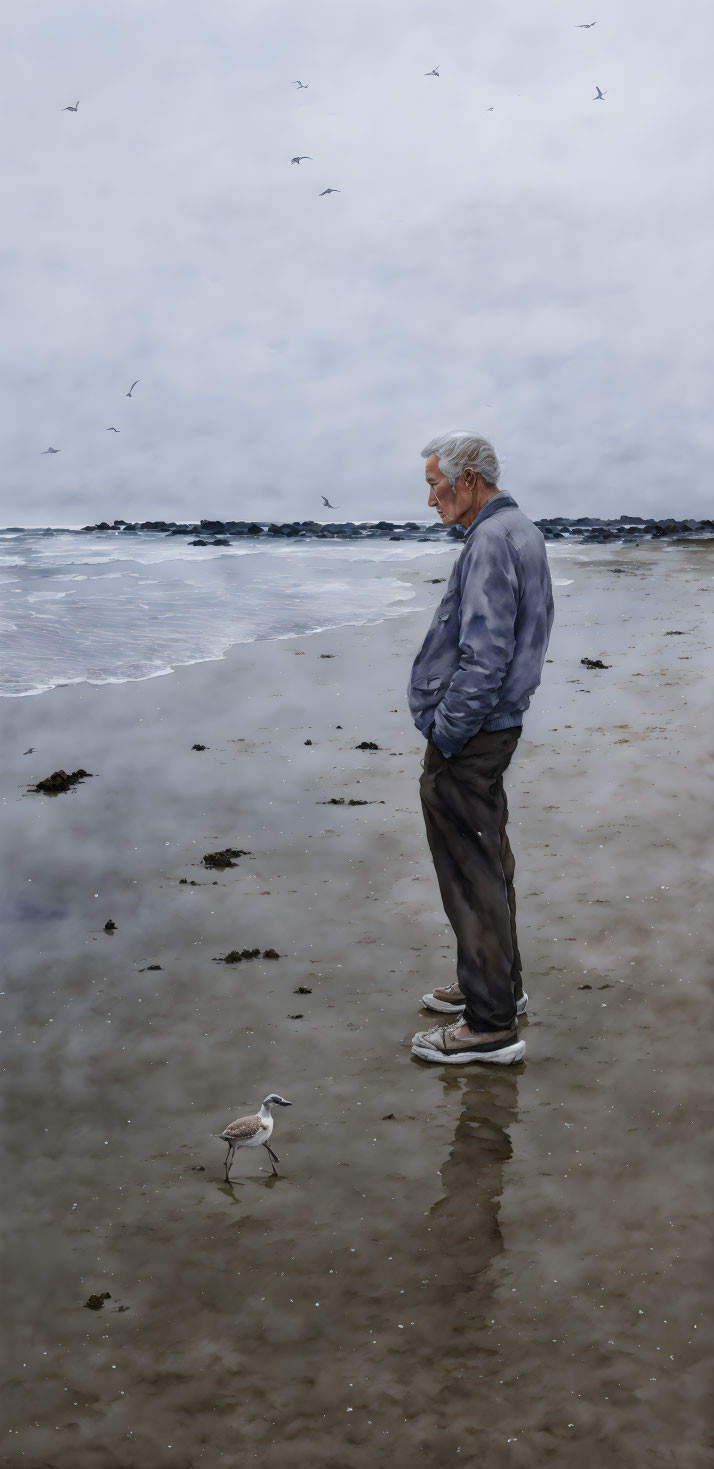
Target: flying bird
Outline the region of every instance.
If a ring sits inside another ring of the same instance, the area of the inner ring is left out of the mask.
[[[439,77],[439,66],[429,72],[424,74],[424,76],[434,76]]]
[[[331,509],[342,508],[340,507],[335,507],[331,505],[328,498],[324,496],[321,496],[324,506]]]
[[[299,155],[294,157],[290,160],[291,164],[299,164],[306,159],[311,159],[311,155]]]
[[[60,110],[67,110],[76,113],[78,109],[79,105],[79,99],[74,106],[68,106]]]
[[[264,1145],[273,1163],[273,1173],[277,1172],[274,1163],[279,1160],[270,1147],[268,1140],[272,1134],[274,1122],[272,1114],[273,1105],[290,1106],[291,1103],[277,1094],[269,1094],[264,1100],[258,1112],[254,1114],[240,1117],[226,1127],[219,1137],[229,1145],[225,1163],[225,1179],[229,1181],[229,1174],[236,1148]]]
[[[600,88],[596,84],[596,96],[591,100],[604,100],[607,93],[602,92]]]
[[[42,451],[42,454],[54,454],[62,452],[50,446],[46,451]]]
[[[133,390],[140,380],[135,380],[132,384],[129,390],[126,395],[128,397],[132,397]]]
[[[110,426],[105,430],[117,433],[121,432],[118,429],[113,426]]]
[[[334,192],[341,192],[341,190],[330,187],[320,193],[319,197],[323,197],[324,195],[328,195]]]
[[[576,25],[575,28],[587,29],[591,28],[596,25],[597,22],[593,22],[591,23],[587,23]]]
[[[304,84],[299,80],[297,80],[292,83],[300,89],[307,89],[309,86],[309,84]]]
[[[35,752],[35,747],[29,747],[24,753],[24,755],[30,755]]]

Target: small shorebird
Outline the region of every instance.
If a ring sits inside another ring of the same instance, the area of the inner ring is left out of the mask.
[[[266,1149],[273,1165],[273,1173],[277,1172],[274,1165],[279,1160],[269,1145],[269,1139],[272,1133],[274,1124],[271,1108],[275,1105],[288,1106],[292,1104],[277,1094],[269,1094],[262,1103],[258,1113],[241,1117],[230,1123],[219,1136],[229,1144],[225,1162],[225,1179],[229,1181],[229,1174],[236,1148],[263,1145]]]
[[[49,448],[41,453],[44,454],[55,454],[61,452],[61,451],[52,447],[47,447]]]
[[[596,85],[596,96],[591,100],[603,100],[607,94],[606,92],[602,92],[600,88]]]
[[[424,74],[426,76],[434,76],[439,77],[439,66],[429,72]]]
[[[334,192],[341,192],[341,190],[329,187],[320,193],[319,197],[324,197],[322,196],[328,195]]]
[[[311,160],[311,155],[299,155],[294,157],[290,160],[291,164],[299,164],[306,159]]]
[[[126,394],[127,397],[131,398],[133,390],[140,380],[135,380],[132,384],[129,390]]]
[[[67,110],[75,113],[78,111],[79,103],[79,99],[74,106],[68,106],[60,110]]]

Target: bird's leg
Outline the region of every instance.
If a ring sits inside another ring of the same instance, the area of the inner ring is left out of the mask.
[[[277,1171],[275,1167],[275,1162],[279,1160],[272,1150],[267,1142],[264,1142],[263,1145],[266,1149],[271,1159],[272,1167],[273,1174],[277,1175]]]
[[[225,1180],[229,1182],[229,1173],[234,1151],[232,1144],[228,1143],[228,1149],[225,1161]]]

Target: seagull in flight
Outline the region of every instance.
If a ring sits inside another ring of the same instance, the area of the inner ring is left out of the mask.
[[[324,506],[328,508],[335,509],[341,507],[336,507],[332,506],[327,497],[321,496]]]
[[[61,452],[61,451],[50,446],[46,451],[42,451],[42,454],[55,454]]]
[[[590,23],[583,23],[575,26],[575,28],[586,29],[592,28],[598,22],[592,22]]]
[[[434,76],[439,77],[439,66],[429,72],[424,74],[426,76]]]
[[[341,190],[330,187],[320,193],[319,197],[323,197],[324,195],[328,195],[334,192],[341,192]]]
[[[309,84],[304,84],[299,80],[297,80],[292,83],[300,89],[307,89],[309,86]]]
[[[66,110],[75,113],[78,111],[79,103],[79,99],[74,106],[68,106],[60,110]]]
[[[591,100],[603,100],[607,94],[606,92],[602,92],[600,88],[596,84],[596,96]]]
[[[130,398],[132,396],[133,390],[140,380],[135,380],[132,384],[129,390],[126,395],[126,396]]]
[[[109,431],[117,433],[121,432],[116,428],[117,427],[111,426],[106,429],[106,431]]]
[[[29,747],[24,753],[24,755],[30,755],[35,752],[35,747]]]
[[[311,159],[311,155],[299,155],[294,157],[290,160],[291,164],[300,164],[303,160],[307,159]]]

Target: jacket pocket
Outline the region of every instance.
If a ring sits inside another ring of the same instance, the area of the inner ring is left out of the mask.
[[[417,674],[412,677],[411,682],[412,688],[422,693],[434,694],[439,692],[439,690],[448,686],[450,679],[440,674],[437,674],[429,676],[424,674]]]
[[[453,612],[458,589],[456,588],[446,594],[443,599],[437,610],[436,616],[436,620],[440,622],[445,622],[449,620]]]

